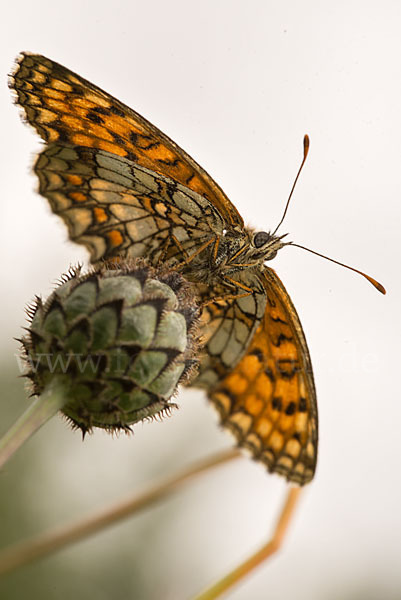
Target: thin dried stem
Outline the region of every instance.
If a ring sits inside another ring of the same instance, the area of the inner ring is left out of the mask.
[[[231,587],[240,581],[254,569],[269,558],[273,554],[278,551],[281,546],[292,519],[296,505],[300,495],[302,488],[298,487],[291,487],[288,493],[275,528],[273,535],[268,542],[232,571],[205,591],[192,600],[213,600],[219,597]]]
[[[241,456],[240,451],[235,448],[214,455],[186,469],[182,472],[152,486],[140,494],[136,494],[115,505],[105,509],[94,515],[92,514],[84,519],[50,531],[28,541],[23,542],[10,548],[3,549],[0,553],[0,575],[10,572],[20,567],[54,552],[66,546],[76,542],[125,518],[132,515],[141,509],[148,508],[157,501],[173,493],[193,477]]]

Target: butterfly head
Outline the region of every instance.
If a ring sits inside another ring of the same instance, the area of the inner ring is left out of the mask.
[[[281,240],[288,234],[286,234],[279,236],[274,235],[269,232],[259,231],[258,232],[252,233],[247,254],[250,261],[258,263],[262,263],[265,261],[271,260],[275,257],[277,253],[286,243]]]

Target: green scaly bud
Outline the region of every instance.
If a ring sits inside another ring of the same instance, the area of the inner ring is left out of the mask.
[[[110,431],[129,430],[131,425],[139,421],[167,413],[176,405],[169,401],[179,383],[187,382],[196,369],[197,328],[200,311],[190,287],[179,273],[150,267],[144,260],[124,262],[104,264],[82,275],[79,267],[70,270],[59,286],[44,303],[38,297],[27,311],[31,321],[28,330],[28,335],[21,340],[28,371],[26,375],[32,382],[33,394],[39,396],[55,381],[62,386],[66,400],[61,410],[74,427],[81,429],[84,434],[96,426]]]

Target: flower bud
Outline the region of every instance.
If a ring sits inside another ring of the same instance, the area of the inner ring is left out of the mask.
[[[179,383],[187,382],[196,369],[197,331],[200,310],[190,286],[179,273],[150,267],[145,261],[139,259],[115,263],[106,263],[82,275],[80,267],[71,269],[63,278],[59,286],[44,303],[39,297],[27,311],[30,318],[29,334],[21,340],[28,369],[27,377],[32,381],[34,395],[40,395],[54,378],[66,382],[67,400],[61,410],[74,427],[82,429],[83,434],[97,426],[110,431],[129,430],[131,425],[139,421],[167,413],[176,405],[169,401]]]

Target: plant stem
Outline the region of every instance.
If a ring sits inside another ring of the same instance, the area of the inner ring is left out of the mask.
[[[3,549],[0,553],[0,575],[5,574],[44,556],[51,554],[63,547],[73,543],[105,528],[124,518],[129,516],[144,508],[148,508],[154,503],[175,491],[183,484],[193,477],[207,471],[211,468],[225,463],[242,455],[238,449],[230,449],[207,458],[202,461],[171,477],[150,487],[140,494],[136,494],[117,504],[103,510],[97,514],[89,516],[77,522],[58,528],[10,548]]]
[[[65,379],[54,377],[51,382],[45,388],[43,392],[29,407],[6,433],[0,440],[0,468],[4,465],[19,448],[28,439],[45,423],[58,412],[67,401],[67,395],[68,385]]]
[[[265,544],[256,552],[221,579],[202,593],[196,596],[193,600],[215,600],[240,581],[254,569],[269,558],[273,554],[278,551],[282,544],[285,535],[290,525],[299,496],[302,490],[300,487],[291,487],[289,490],[278,520],[273,534],[269,541]]]

